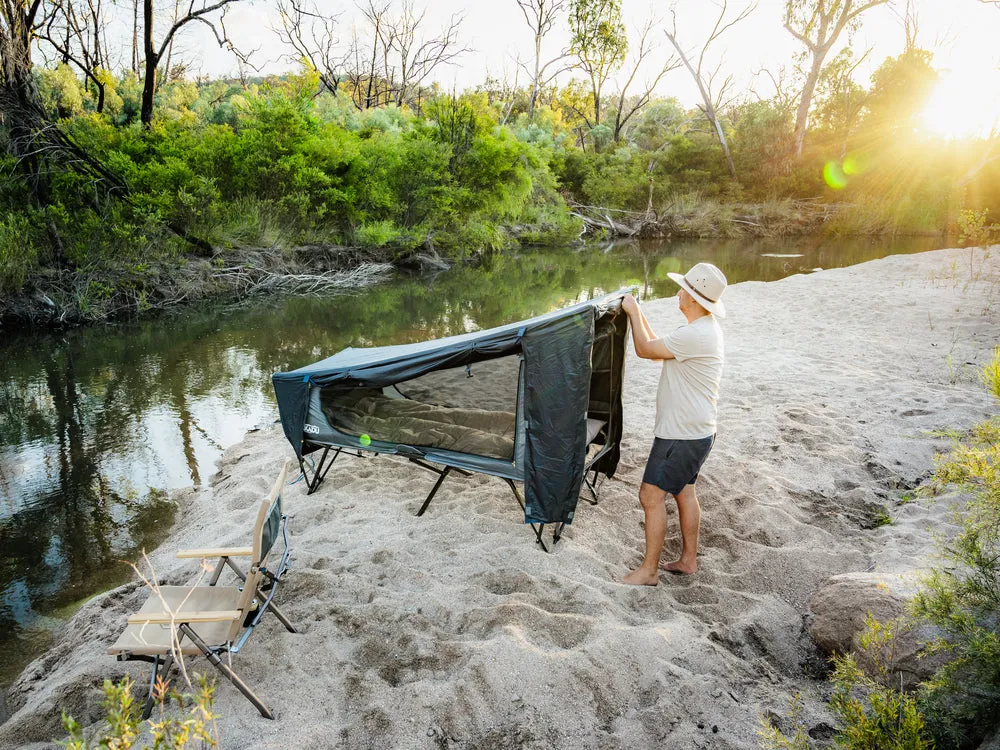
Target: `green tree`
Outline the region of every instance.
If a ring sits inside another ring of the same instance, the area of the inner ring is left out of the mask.
[[[861,14],[876,6],[884,4],[889,0],[786,0],[784,27],[798,40],[805,45],[811,58],[799,102],[796,118],[794,141],[796,155],[802,154],[814,92],[826,57],[844,30],[857,25]]]
[[[858,66],[864,61],[865,55],[855,61],[851,47],[845,47],[823,70],[818,80],[815,112],[813,122],[816,128],[826,131],[838,146],[840,159],[846,158],[850,139],[854,134],[867,101],[867,91],[853,80],[853,75]]]
[[[868,138],[878,141],[906,141],[923,128],[919,116],[938,81],[939,76],[932,66],[932,52],[913,47],[896,57],[887,58],[872,75],[872,87],[868,97],[865,124]]]
[[[578,67],[584,71],[589,78],[592,98],[592,117],[585,118],[590,129],[600,125],[602,120],[602,91],[608,79],[623,63],[628,50],[627,34],[621,15],[621,0],[573,0],[570,7],[569,18],[571,38],[571,52],[576,58]]]

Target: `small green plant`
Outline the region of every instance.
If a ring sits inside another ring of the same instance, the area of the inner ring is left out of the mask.
[[[767,750],[810,750],[810,740],[805,724],[801,717],[803,709],[801,695],[797,692],[790,701],[790,715],[789,719],[795,730],[790,737],[765,716],[760,716],[757,734],[762,749]]]
[[[958,374],[955,368],[952,354],[949,352],[946,356],[945,361],[949,374],[949,381],[951,384],[955,384],[958,378]]]
[[[1000,232],[1000,225],[992,224],[987,224],[989,208],[979,210],[967,209],[960,212],[957,220],[960,232],[959,243],[963,245],[979,246],[988,245]]]
[[[872,666],[868,672],[861,668],[853,655],[835,657],[833,678],[834,690],[830,702],[831,707],[841,722],[836,740],[839,745],[856,750],[924,750],[935,747],[925,731],[924,720],[913,697],[892,685],[894,653],[895,623],[881,623],[869,614],[866,620],[866,628],[859,640],[860,648]]]
[[[894,519],[885,508],[880,508],[874,515],[872,521],[872,528],[877,528],[894,524]]]
[[[1000,347],[996,347],[991,362],[986,365],[981,372],[981,380],[988,390],[995,398],[1000,399]]]
[[[144,722],[140,719],[140,708],[132,694],[133,682],[127,675],[118,684],[106,679],[103,685],[106,728],[90,737],[86,736],[80,724],[63,711],[62,722],[68,737],[59,744],[68,750],[89,750],[93,748],[107,748],[111,750],[129,750],[133,748],[148,750],[181,750],[187,748],[214,748],[220,745],[213,710],[215,685],[202,675],[196,675],[197,686],[192,694],[179,694],[170,683],[158,679],[154,689],[154,700],[158,708],[158,718],[151,718]],[[179,716],[169,715],[167,710],[173,702],[183,713]]]

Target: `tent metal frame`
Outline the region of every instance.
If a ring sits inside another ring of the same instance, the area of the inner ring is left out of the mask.
[[[325,445],[320,460],[310,475],[303,457],[299,461],[300,469],[307,485],[307,495],[313,494],[324,480],[337,457],[342,454],[362,456],[361,450],[355,453],[346,453],[347,449],[342,446]],[[449,474],[453,471],[469,478],[473,473],[460,468],[447,465],[442,468],[438,468],[420,459],[409,456],[405,456],[410,462],[438,475],[438,479],[429,492],[416,514],[417,518],[423,516],[434,497]],[[596,474],[593,482],[587,479],[586,474],[590,466],[611,448],[608,444],[589,461],[585,470],[584,482],[595,499],[587,501],[596,506],[598,500],[596,490]],[[550,551],[543,540],[542,535],[546,524],[530,522],[536,541],[546,553]],[[525,504],[522,496],[511,478],[501,477],[511,489],[522,511],[525,512]],[[565,522],[560,522],[554,527],[552,543],[554,546],[560,540],[565,526]],[[378,456],[378,452],[373,453]]]

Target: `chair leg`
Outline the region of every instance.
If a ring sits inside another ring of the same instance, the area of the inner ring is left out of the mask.
[[[273,602],[268,607],[268,611],[272,612],[275,616],[285,627],[288,632],[294,633],[298,632],[287,617],[281,611]],[[266,599],[266,595],[258,589],[256,594],[261,600]]]
[[[553,546],[560,540],[565,526],[565,522],[561,522],[556,525],[553,534]]]
[[[178,627],[202,652],[211,663],[230,680],[233,685],[253,704],[264,718],[274,720],[274,715],[267,707],[215,652],[210,649],[188,624],[184,623]]]
[[[141,718],[144,720],[148,719],[151,715],[154,703],[154,692],[156,685],[158,676],[165,680],[174,662],[173,652],[165,655],[162,665],[162,672],[160,669],[160,656],[156,655],[153,659],[153,667],[147,696],[142,709]]]

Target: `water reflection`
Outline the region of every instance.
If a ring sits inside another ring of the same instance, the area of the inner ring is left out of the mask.
[[[241,309],[217,310],[115,328],[96,328],[54,336],[36,335],[0,343],[0,685],[6,682],[45,645],[60,618],[86,597],[128,578],[129,569],[120,562],[159,542],[170,524],[171,506],[161,500],[166,490],[205,482],[222,450],[240,440],[251,426],[276,417],[269,377],[272,372],[301,366],[345,347],[410,342],[504,324],[626,286],[637,288],[644,299],[673,295],[677,290],[665,273],[682,272],[698,260],[710,260],[725,270],[731,282],[774,279],[820,267],[844,266],[894,253],[933,249],[941,240],[904,240],[892,243],[798,239],[776,242],[636,243],[493,257],[476,268],[462,267],[431,277],[398,277],[374,289],[330,299],[298,298],[258,301]]]

